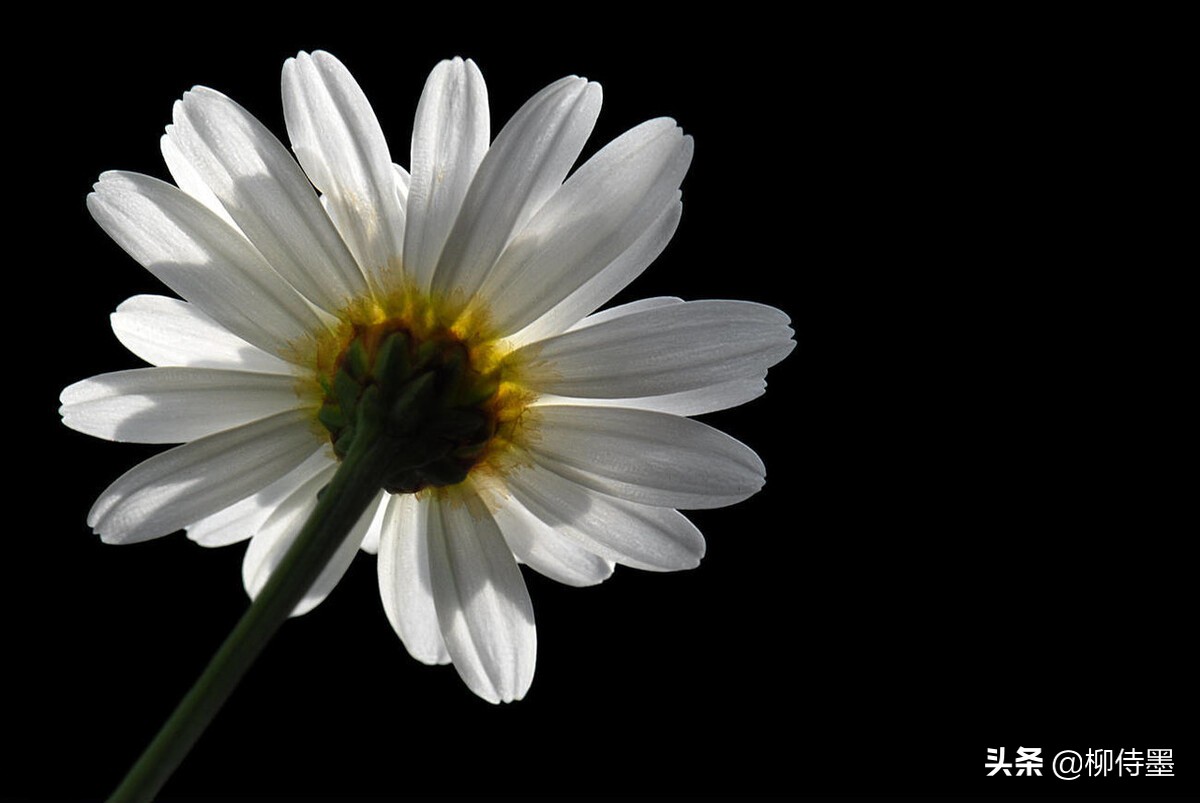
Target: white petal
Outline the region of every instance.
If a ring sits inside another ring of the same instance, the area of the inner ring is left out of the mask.
[[[170,173],[176,184],[183,191],[197,200],[224,221],[233,229],[241,233],[236,223],[219,200],[188,161],[171,138],[164,134],[160,139],[160,150]]]
[[[648,229],[622,254],[589,280],[522,330],[506,339],[514,345],[530,343],[566,330],[608,301],[635,279],[657,258],[673,237],[683,211],[678,191],[673,202],[668,203]]]
[[[140,174],[111,172],[103,173],[88,198],[88,209],[106,232],[139,263],[229,331],[272,354],[286,353],[294,342],[319,328],[321,320],[299,295],[275,273],[245,239],[204,206],[173,185]]]
[[[560,185],[581,150],[593,126],[601,104],[601,87],[571,76],[548,86],[527,102],[504,127],[480,164],[440,257],[431,286],[447,296],[455,288],[461,289],[468,298],[475,293],[514,233],[519,230]]]
[[[486,87],[482,76],[473,61],[457,58],[437,64],[427,80],[417,110],[411,145],[412,178],[408,186],[407,209],[409,216],[404,245],[404,269],[420,287],[428,287],[447,237],[457,217],[468,189],[490,143],[490,120]]]
[[[683,416],[692,416],[739,406],[760,396],[765,392],[766,384],[762,378],[755,380],[737,379],[695,389],[643,397],[577,398],[543,393],[533,402],[534,406],[545,405],[610,406],[651,410]],[[637,300],[593,314],[566,330],[571,333],[599,323],[606,323],[638,312],[683,303],[682,299],[671,297],[658,297]],[[530,332],[548,319],[549,314],[524,331]]]
[[[645,397],[599,398],[578,398],[559,396],[552,394],[542,394],[533,402],[533,406],[558,405],[620,407],[656,411],[681,416],[693,416],[739,406],[763,395],[766,388],[766,381],[760,380],[736,380],[686,391]]]
[[[295,379],[289,376],[200,368],[148,368],[115,372],[92,377],[73,384],[62,391],[60,412],[66,425],[81,432],[110,440],[145,443],[182,443],[261,419],[276,413],[300,407],[302,402],[295,392]]]
[[[120,477],[103,492],[89,513],[88,523],[107,543],[129,543],[165,535],[221,510],[277,481],[311,455],[315,443],[308,411],[291,411],[175,447],[144,461]]]
[[[221,547],[245,540],[254,535],[278,505],[311,478],[335,464],[329,449],[324,445],[296,468],[262,490],[214,514],[187,526],[187,537],[203,547]]]
[[[317,504],[317,494],[331,479],[336,470],[336,465],[332,465],[303,484],[279,504],[252,539],[243,561],[243,582],[248,593],[253,599],[260,593],[295,541]],[[291,615],[299,616],[313,609],[331,592],[350,565],[383,498],[383,491],[366,509]]]
[[[174,105],[173,124],[166,132],[269,264],[310,301],[330,312],[338,311],[347,300],[365,295],[365,278],[320,203],[306,176],[281,143],[247,111],[219,92],[198,86]]]
[[[611,576],[614,568],[613,562],[590,551],[557,529],[537,518],[514,498],[509,498],[493,509],[493,516],[507,543],[517,559],[546,576],[559,582],[574,586],[596,585]]]
[[[527,446],[536,463],[559,475],[606,494],[649,505],[695,509],[721,507],[741,501],[756,493],[764,483],[765,469],[760,459],[749,447],[711,427],[694,420],[646,410],[573,406],[538,406],[538,439]]]
[[[364,93],[346,68],[333,55],[318,51],[310,56],[306,52],[284,62],[282,79],[285,121],[294,152],[314,185],[325,195],[329,214],[364,272],[380,287],[379,277],[387,270],[390,261],[400,257],[404,239],[405,212],[398,202],[395,171],[381,127]]]
[[[459,486],[459,497],[450,501],[440,497],[433,502],[428,521],[430,573],[438,618],[446,645],[457,671],[472,691],[490,702],[506,702],[522,698],[531,683],[536,656],[536,634],[532,608],[519,567],[489,513],[476,496],[464,486]]]
[[[698,301],[640,310],[583,326],[517,351],[515,359],[537,359],[523,375],[523,381],[534,391],[581,398],[630,398],[677,393],[737,381],[758,385],[770,367],[787,355],[795,345],[787,316],[773,307],[742,301]]]
[[[396,183],[395,187],[399,205],[406,210],[406,218],[407,216],[407,202],[411,180],[410,174],[401,166],[397,164],[393,164],[393,168],[396,176]]]
[[[695,568],[705,553],[705,542],[699,530],[677,510],[634,503],[598,493],[540,467],[517,470],[505,479],[512,497],[547,528],[558,532],[590,551],[622,564],[636,568],[657,571],[672,571]]]
[[[491,300],[495,326],[503,333],[517,332],[565,299],[632,247],[674,199],[692,158],[692,141],[668,118],[643,123],[614,140],[578,169],[509,243],[479,290],[482,296]]]
[[[603,310],[592,314],[570,327],[565,331],[574,331],[601,323],[618,319],[639,312],[684,303],[682,298],[664,296],[662,297],[652,297],[640,299]]]
[[[234,335],[188,302],[163,296],[139,295],[122,302],[110,317],[111,326],[119,341],[134,354],[153,365],[201,367],[290,375],[294,372],[289,364]]]
[[[381,598],[387,618],[411,655],[425,664],[446,664],[450,660],[437,617],[429,566],[428,519],[430,504],[426,498],[410,494],[391,495],[385,511],[378,558],[378,575]]]
[[[387,497],[384,497],[383,501],[375,512],[375,518],[371,519],[371,526],[367,528],[367,534],[363,537],[363,541],[358,548],[369,555],[373,555],[379,552],[379,539],[383,537],[383,517],[387,510]]]

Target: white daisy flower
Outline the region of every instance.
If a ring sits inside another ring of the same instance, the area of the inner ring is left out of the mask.
[[[476,64],[456,58],[433,69],[417,107],[408,171],[394,162],[372,107],[346,68],[327,52],[290,58],[283,67],[283,103],[293,156],[260,122],[220,92],[198,86],[177,102],[161,148],[175,185],[133,172],[105,172],[87,201],[92,215],[117,243],[184,300],[146,295],[131,297],[111,316],[114,333],[125,346],[154,367],[104,374],[70,385],[61,395],[64,423],[81,432],[118,441],[181,444],[134,467],[101,493],[87,520],[106,543],[132,543],[184,530],[205,547],[250,540],[242,570],[250,595],[262,590],[357,436],[367,407],[383,416],[390,457],[377,496],[296,611],[307,612],[329,594],[359,549],[377,554],[381,598],[388,618],[411,655],[428,664],[452,662],[473,693],[493,702],[521,699],[534,676],[535,618],[518,563],[566,584],[585,586],[606,580],[617,564],[662,572],[696,567],[704,552],[704,538],[677,509],[713,508],[744,500],[762,487],[765,468],[750,447],[688,417],[737,405],[763,393],[765,372],[794,347],[786,315],[755,303],[651,298],[595,313],[648,266],[671,239],[681,214],[680,186],[692,158],[692,142],[671,119],[647,120],[609,143],[568,177],[600,112],[600,85],[567,76],[532,96],[492,140],[486,87]]]

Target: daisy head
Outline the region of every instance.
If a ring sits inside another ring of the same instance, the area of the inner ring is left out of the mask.
[[[692,142],[671,119],[649,120],[616,138],[571,172],[601,109],[600,85],[572,76],[554,82],[530,98],[493,137],[485,82],[474,62],[454,59],[435,66],[419,100],[407,159],[388,144],[364,93],[340,61],[321,51],[288,59],[283,68],[283,103],[290,150],[243,108],[216,90],[196,87],[177,102],[160,145],[173,183],[127,172],[104,173],[87,207],[109,236],[179,296],[134,296],[111,316],[116,337],[152,367],[95,376],[62,391],[62,414],[68,427],[111,440],[179,444],[129,470],[100,495],[88,521],[107,543],[137,542],[183,529],[202,546],[248,541],[242,577],[251,596],[263,589],[346,455],[368,442],[385,456],[372,476],[376,497],[294,613],[305,613],[326,597],[358,552],[376,553],[381,596],[388,619],[412,656],[426,663],[452,662],[471,690],[491,702],[518,700],[529,689],[537,650],[533,613],[519,564],[573,586],[600,583],[620,564],[659,572],[695,567],[704,553],[704,538],[679,509],[720,507],[744,500],[762,487],[765,468],[750,447],[690,417],[742,404],[763,393],[766,371],[794,347],[788,318],[775,308],[746,302],[649,298],[596,312],[654,261],[674,234],[682,211],[680,187],[692,158]]]

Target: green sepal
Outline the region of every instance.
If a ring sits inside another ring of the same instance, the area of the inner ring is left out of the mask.
[[[474,442],[480,435],[486,440],[489,428],[486,416],[481,411],[466,409],[451,409],[441,413],[429,428],[429,433],[440,437],[457,441],[466,440]]]
[[[410,340],[406,333],[398,331],[386,336],[381,343],[377,353],[374,373],[385,395],[392,393],[405,381],[409,379],[412,369],[412,365],[409,352]]]
[[[349,453],[354,441],[355,433],[355,425],[348,425],[341,430],[333,444],[335,454],[341,457]]]
[[[456,348],[445,355],[442,365],[438,367],[439,387],[443,404],[450,406],[456,406],[464,380],[467,367],[467,356],[462,348]]]
[[[469,466],[464,466],[459,462],[448,459],[429,462],[421,468],[419,474],[425,486],[446,486],[456,484],[464,480],[469,472]]]
[[[397,439],[395,453],[389,469],[394,472],[409,472],[416,471],[427,464],[444,458],[450,450],[451,444],[437,438],[413,438],[409,439]]]
[[[460,390],[456,405],[464,407],[474,407],[483,403],[495,396],[499,389],[499,376],[497,371],[490,374],[479,376],[474,382],[464,383]]]
[[[413,371],[424,369],[442,349],[442,344],[432,340],[420,343],[417,349],[413,363]]]
[[[339,371],[333,379],[333,395],[338,405],[348,414],[356,408],[363,387],[344,371]]]
[[[331,432],[335,432],[346,426],[350,422],[342,407],[334,402],[327,401],[318,412],[318,420]]]
[[[393,434],[404,434],[414,431],[426,423],[429,412],[435,401],[435,374],[427,371],[404,385],[392,403],[386,429]]]
[[[355,338],[349,345],[344,353],[341,371],[348,373],[356,382],[361,383],[369,376],[371,367],[365,344],[360,338]]]

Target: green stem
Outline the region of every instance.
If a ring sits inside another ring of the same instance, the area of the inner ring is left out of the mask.
[[[268,582],[209,663],[206,669],[110,798],[110,803],[151,801],[185,757],[267,643],[305,595],[378,492],[389,454],[384,440],[366,432],[361,432],[323,493],[314,512]]]

